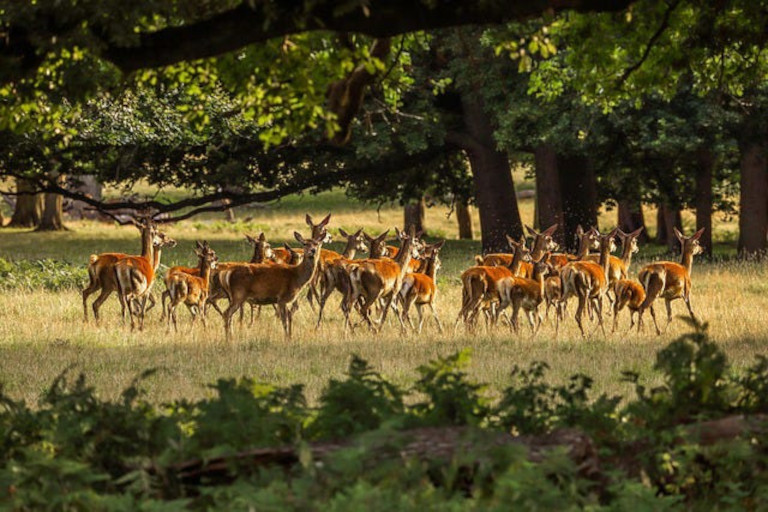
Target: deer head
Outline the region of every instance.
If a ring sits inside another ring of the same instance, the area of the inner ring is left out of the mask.
[[[261,232],[258,237],[254,238],[246,234],[245,236],[248,243],[254,247],[254,251],[258,256],[261,261],[270,260],[274,258],[274,253],[263,232]]]
[[[696,233],[689,237],[684,236],[676,227],[673,227],[674,233],[681,245],[682,253],[683,255],[687,254],[696,255],[703,253],[704,249],[700,246],[699,240],[706,228],[702,228],[696,232]]]
[[[339,228],[340,235],[347,239],[347,243],[351,245],[357,251],[361,252],[365,252],[369,249],[366,244],[366,239],[363,232],[363,229],[361,228],[351,235],[346,232],[343,228]]]
[[[330,234],[326,229],[326,227],[330,220],[331,214],[329,213],[326,217],[316,224],[313,222],[312,217],[308,214],[306,214],[305,220],[308,225],[311,229],[311,239],[318,239],[319,233],[324,233],[323,243],[328,243],[332,241],[332,238]]]

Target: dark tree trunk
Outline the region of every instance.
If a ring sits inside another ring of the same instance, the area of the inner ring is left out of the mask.
[[[479,210],[483,253],[508,251],[507,234],[516,238],[522,236],[523,232],[509,161],[506,152],[497,150],[490,117],[485,111],[479,98],[474,94],[465,94],[462,98],[463,118],[467,134],[458,134],[459,144],[467,151],[473,176],[476,198],[476,204]]]
[[[705,231],[699,239],[700,244],[704,250],[703,254],[707,257],[711,257],[712,253],[712,211],[713,207],[712,188],[712,177],[715,164],[715,157],[711,150],[706,149],[702,149],[697,156],[695,209],[696,207],[696,231],[705,227]]]
[[[742,144],[741,151],[740,210],[738,251],[745,255],[753,255],[762,253],[766,248],[766,237],[768,230],[768,170],[766,162],[766,146],[759,143],[752,142]]]
[[[664,210],[665,206],[662,204],[657,204],[656,225],[656,232],[655,243],[661,245],[666,245],[667,237],[666,227],[664,214]]]
[[[425,232],[425,212],[426,208],[423,196],[419,201],[406,204],[404,207],[404,230],[408,231],[408,230],[412,224],[416,232],[422,231]]]
[[[18,195],[14,211],[9,227],[34,227],[38,225],[42,217],[44,194],[36,194],[32,195]],[[31,191],[33,188],[27,181],[21,180],[17,180],[17,192]]]
[[[664,239],[660,239],[657,235],[657,242],[666,245],[670,252],[679,252],[679,242],[675,236],[673,228],[676,228],[682,232],[682,224],[681,211],[678,207],[674,207],[669,205],[663,205],[661,211],[660,226],[663,226]]]
[[[558,224],[558,228],[553,237],[556,242],[563,245],[565,240],[564,233],[565,226],[557,155],[553,147],[546,145],[540,145],[534,151],[535,164],[536,194],[536,222],[539,229],[545,229],[554,224]]]
[[[471,213],[471,208],[468,204],[461,202],[457,202],[455,206],[456,210],[459,232],[459,239],[467,239],[471,240],[473,237],[473,229]]]
[[[626,233],[631,232],[642,227],[645,228],[644,216],[641,203],[637,200],[631,200],[626,199],[618,201],[618,227]],[[638,238],[638,242],[646,244],[649,239],[646,227],[640,234]]]
[[[74,181],[78,184],[73,188],[77,191],[87,195],[89,197],[98,200],[102,200],[103,196],[102,191],[103,186],[93,175],[79,175],[74,177]],[[90,207],[87,204],[80,201],[75,201],[64,199],[64,211],[72,218],[80,219],[87,218],[94,219],[99,217],[98,212],[88,208]]]
[[[42,217],[40,223],[37,228],[37,231],[57,231],[66,229],[63,222],[63,198],[60,194],[46,193],[44,199],[44,205]],[[63,181],[63,177],[59,177],[55,179],[61,184]]]
[[[597,225],[597,191],[595,174],[587,157],[558,157],[558,163],[565,229],[564,240],[567,250],[574,251],[578,248],[575,235],[577,226],[581,225],[584,229]]]

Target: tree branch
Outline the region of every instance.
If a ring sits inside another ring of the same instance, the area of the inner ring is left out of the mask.
[[[625,69],[618,81],[619,86],[623,85],[632,73],[641,67],[648,57],[655,44],[669,25],[669,21],[672,13],[680,3],[680,0],[677,0],[670,4],[664,14],[661,24],[649,40],[640,59],[632,65]]]

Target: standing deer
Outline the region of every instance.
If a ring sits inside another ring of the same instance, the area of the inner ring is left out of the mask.
[[[407,319],[413,330],[414,326],[409,314],[411,305],[415,304],[419,318],[418,333],[421,333],[424,321],[422,307],[428,305],[436,322],[439,331],[443,333],[443,328],[436,312],[434,303],[437,291],[436,280],[436,274],[441,265],[439,253],[445,242],[443,241],[425,247],[425,258],[426,267],[423,273],[409,273],[403,279],[399,294],[399,298],[403,304],[402,316]]]
[[[608,289],[609,254],[616,249],[614,240],[616,228],[606,235],[600,234],[596,229],[592,229],[597,237],[600,254],[599,263],[581,260],[572,262],[563,267],[560,273],[563,287],[563,298],[567,299],[570,295],[576,295],[578,299],[578,307],[576,313],[576,320],[581,332],[585,336],[582,321],[584,309],[592,305],[597,316],[599,326],[605,334],[602,316],[602,300]]]
[[[103,253],[90,255],[88,268],[89,282],[88,286],[82,290],[82,296],[84,315],[84,321],[88,320],[87,298],[98,289],[102,291],[92,305],[94,317],[97,323],[100,321],[99,311],[101,306],[112,293],[118,290],[114,267],[119,260],[132,256],[124,253]],[[143,216],[138,219],[132,218],[119,224],[131,224],[137,227],[141,234],[142,256],[153,259],[154,248],[173,243],[164,233],[158,231],[156,225],[149,216]],[[122,296],[118,294],[121,307],[121,317],[125,319],[125,304]],[[154,297],[149,296],[150,303],[154,304]]]
[[[632,255],[640,251],[636,240],[644,228],[642,227],[628,234],[617,228],[617,237],[621,240],[622,252],[621,258],[611,255],[609,259],[609,268],[607,276],[609,281],[609,289],[613,290],[617,282],[622,279],[626,279],[628,275],[628,270],[631,264]],[[588,261],[599,262],[599,254],[591,254],[584,258]]]
[[[166,281],[171,302],[168,308],[168,330],[172,322],[174,331],[178,332],[176,310],[179,304],[184,303],[192,315],[193,325],[199,315],[204,327],[206,326],[205,315],[205,304],[208,295],[211,271],[216,268],[217,258],[215,253],[209,246],[207,240],[202,244],[197,241],[195,253],[199,259],[198,275],[194,275],[184,272],[178,272],[170,276]]]
[[[349,323],[349,311],[354,304],[361,300],[360,312],[363,318],[372,329],[380,331],[386,319],[388,312],[400,289],[408,267],[408,263],[414,254],[413,241],[415,235],[413,225],[409,233],[401,235],[402,245],[395,259],[386,258],[376,259],[367,259],[356,262],[349,271],[351,288],[346,309],[345,330]],[[386,303],[376,329],[370,319],[370,308],[378,303],[382,298]],[[405,329],[401,316],[397,315],[403,329]]]
[[[487,320],[491,323],[495,323],[497,316],[494,305],[499,302],[497,283],[503,278],[516,276],[520,274],[521,265],[524,259],[529,258],[529,252],[525,245],[525,237],[517,242],[507,234],[507,241],[514,251],[513,257],[508,266],[490,266],[480,265],[469,268],[461,274],[462,286],[462,306],[454,325],[454,332],[458,327],[459,322],[463,319],[465,326],[474,326],[481,307],[488,312]]]
[[[156,233],[151,255],[129,256],[118,260],[114,266],[114,274],[118,292],[122,302],[126,303],[131,323],[131,331],[135,329],[135,316],[139,316],[139,329],[143,331],[147,300],[151,295],[151,288],[154,282],[155,272],[159,266],[162,247],[176,245],[176,241]]]
[[[552,236],[557,229],[558,224],[554,224],[542,232],[538,232],[529,226],[525,226],[526,230],[533,238],[530,254],[532,260],[539,260],[545,252],[550,252],[558,249],[558,245],[554,240]],[[489,266],[509,266],[513,258],[513,254],[509,253],[492,253],[484,257],[476,256],[476,261],[478,265]],[[523,261],[520,265],[520,276],[528,278],[531,278],[533,274],[533,264]]]
[[[692,319],[696,319],[690,300],[690,294],[692,285],[691,276],[693,257],[704,252],[698,240],[706,228],[702,228],[690,237],[685,237],[677,228],[673,228],[675,235],[681,243],[682,252],[680,264],[667,261],[658,262],[647,265],[640,271],[638,277],[645,290],[646,296],[639,309],[638,329],[642,326],[643,313],[646,309],[650,309],[657,335],[661,334],[656,318],[653,303],[658,296],[665,299],[667,314],[667,329],[672,320],[671,301],[682,298],[685,302]]]
[[[322,232],[317,239],[304,239],[298,232],[294,232],[294,237],[303,247],[303,259],[299,265],[275,264],[251,264],[234,266],[219,272],[219,279],[230,300],[230,304],[224,314],[226,338],[231,340],[232,330],[232,316],[246,301],[261,305],[268,304],[276,304],[285,334],[290,340],[292,333],[293,306],[299,294],[311,281],[317,273],[320,259],[320,252],[326,233]]]
[[[634,314],[639,312],[646,296],[645,290],[639,282],[629,279],[620,279],[615,284],[614,290],[615,294],[615,299],[613,311],[614,318],[612,332],[615,332],[618,325],[618,315],[625,306],[629,308],[630,312],[630,331],[634,325]]]
[[[553,270],[549,263],[551,253],[547,252],[533,263],[533,273],[532,278],[518,277],[507,277],[501,280],[497,285],[501,299],[499,311],[511,304],[513,309],[511,327],[518,333],[518,324],[519,312],[521,308],[525,311],[534,337],[541,325],[542,320],[538,307],[544,299],[544,280],[546,275]]]
[[[319,328],[323,315],[325,305],[328,299],[334,290],[338,290],[345,298],[349,290],[349,278],[347,274],[346,264],[352,262],[358,251],[363,252],[367,251],[364,234],[362,228],[350,235],[344,230],[340,228],[339,232],[346,240],[346,245],[340,257],[326,261],[323,271],[325,276],[321,280],[322,287],[321,288],[322,292],[318,302],[319,304],[319,313],[316,328]],[[342,306],[346,302],[342,300]]]

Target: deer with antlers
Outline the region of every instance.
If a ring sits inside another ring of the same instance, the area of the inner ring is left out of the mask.
[[[529,257],[529,252],[525,245],[525,238],[521,237],[519,243],[507,234],[507,240],[513,251],[513,257],[508,266],[489,266],[481,265],[470,267],[461,274],[462,286],[462,305],[454,326],[454,332],[462,318],[465,325],[474,327],[478,315],[481,309],[487,311],[487,320],[492,323],[496,322],[497,316],[494,305],[500,302],[498,291],[498,284],[503,278],[519,276],[522,262]]]
[[[426,304],[430,309],[440,332],[444,331],[436,311],[434,303],[437,293],[436,274],[441,265],[439,253],[445,242],[441,241],[424,247],[424,259],[426,267],[422,273],[407,273],[403,280],[398,297],[403,304],[401,316],[406,319],[413,330],[414,326],[409,314],[411,306],[415,304],[419,316],[418,333],[421,333],[424,321],[423,308]]]
[[[88,268],[89,282],[88,286],[82,290],[82,297],[84,313],[84,321],[88,320],[87,298],[98,289],[102,291],[92,305],[94,317],[97,323],[100,321],[99,310],[106,299],[114,292],[118,291],[118,287],[114,267],[117,262],[132,255],[122,253],[103,253],[90,255]],[[138,228],[141,234],[142,256],[152,261],[154,269],[158,268],[159,262],[160,248],[175,245],[175,241],[158,230],[150,215],[144,215],[137,218],[131,217],[127,220],[118,222],[122,225],[131,224]],[[121,317],[125,319],[125,305],[122,295],[118,294],[121,307]],[[154,305],[154,297],[149,295],[150,305]]]
[[[599,263],[581,260],[572,262],[563,267],[560,273],[563,290],[563,300],[567,300],[569,296],[575,295],[578,299],[578,305],[576,313],[576,320],[583,337],[585,334],[582,322],[582,318],[585,308],[592,306],[597,316],[599,326],[605,334],[602,318],[602,300],[608,289],[609,255],[616,249],[614,238],[616,233],[616,229],[605,235],[600,233],[593,227],[590,231],[596,237],[600,253]],[[584,252],[580,251],[580,256],[584,256]],[[586,244],[580,243],[580,247]]]
[[[238,265],[219,272],[220,281],[230,299],[230,304],[224,314],[226,338],[231,340],[232,330],[232,316],[246,301],[261,305],[268,304],[276,304],[285,334],[290,340],[292,334],[293,306],[300,292],[312,281],[318,270],[322,245],[327,233],[321,232],[317,238],[304,239],[298,232],[294,232],[294,237],[302,246],[303,259],[299,265],[278,264],[256,264]]]
[[[357,262],[349,269],[350,285],[351,292],[348,296],[346,309],[345,330],[349,325],[349,312],[352,306],[360,300],[360,314],[369,326],[374,330],[380,331],[386,319],[387,314],[399,292],[408,268],[408,263],[414,254],[413,240],[415,236],[413,225],[407,234],[399,235],[402,245],[395,259],[386,258],[361,260]],[[377,327],[374,326],[370,318],[370,308],[382,299],[386,302]],[[402,329],[406,329],[401,317],[397,315]]]
[[[518,277],[506,277],[497,284],[498,291],[501,301],[499,307],[499,312],[503,311],[507,306],[512,305],[513,311],[512,316],[511,327],[518,333],[518,324],[519,312],[521,308],[525,311],[532,331],[532,335],[535,336],[542,322],[541,315],[537,309],[544,299],[544,279],[553,269],[549,263],[550,253],[548,252],[533,262],[533,273],[532,278]]]
[[[690,237],[684,236],[677,228],[673,228],[675,234],[681,245],[681,263],[665,261],[658,262],[647,265],[640,271],[638,278],[645,291],[646,296],[639,309],[638,329],[641,329],[644,310],[649,309],[653,320],[657,335],[661,334],[656,318],[653,303],[657,297],[664,298],[667,312],[667,328],[672,320],[671,301],[682,298],[692,319],[697,320],[691,305],[690,296],[692,284],[691,273],[694,256],[704,252],[698,240],[706,228],[702,228]]]
[[[184,303],[192,315],[193,325],[199,315],[204,327],[206,326],[205,315],[205,304],[208,295],[211,271],[216,268],[217,258],[215,252],[209,246],[207,240],[203,243],[197,242],[195,252],[199,260],[197,276],[184,272],[176,272],[166,279],[166,283],[171,301],[168,307],[168,330],[172,322],[175,331],[178,331],[177,324],[176,310],[179,304]]]

